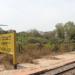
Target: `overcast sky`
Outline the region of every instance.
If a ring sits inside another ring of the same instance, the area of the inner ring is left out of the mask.
[[[25,31],[33,29],[36,29],[40,31],[49,31],[54,29],[55,28],[55,24],[60,22],[64,22],[63,23],[68,21],[72,21],[75,22],[75,0],[0,0],[0,24],[8,25],[7,27],[3,27],[1,28],[8,29],[14,29],[18,31]]]

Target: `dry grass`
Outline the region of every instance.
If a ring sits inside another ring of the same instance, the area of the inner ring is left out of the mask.
[[[23,51],[22,49],[21,52],[17,52],[17,63],[23,63],[28,62],[29,63],[33,63],[33,60],[36,59],[43,57],[54,55],[59,54],[70,51],[69,49],[68,51],[69,47],[70,46],[62,44],[59,46],[54,46],[51,48],[46,45],[45,45],[41,47],[38,46],[34,44],[30,44],[25,46],[24,47]],[[6,69],[13,69],[13,65],[12,60],[13,60],[11,55],[5,55],[4,58],[3,58],[1,63],[3,63]],[[74,45],[70,45],[71,49],[75,46]],[[58,52],[55,50],[58,49]],[[73,46],[73,47],[72,48],[72,46]]]
[[[20,63],[28,62],[32,63],[33,61],[31,60],[35,59],[40,58],[47,55],[50,55],[51,53],[50,49],[46,49],[43,47],[44,48],[39,49],[41,48],[31,49],[29,48],[24,50],[23,52],[18,54],[17,57],[17,61]]]

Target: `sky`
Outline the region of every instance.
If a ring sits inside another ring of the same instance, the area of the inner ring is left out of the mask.
[[[68,21],[72,21],[75,22],[75,0],[0,0],[0,24],[9,25],[7,26],[1,27],[6,30],[13,29],[14,29],[18,32],[22,31],[26,31],[34,29],[41,31],[50,31],[54,29],[55,29],[55,25],[58,23],[64,23]]]

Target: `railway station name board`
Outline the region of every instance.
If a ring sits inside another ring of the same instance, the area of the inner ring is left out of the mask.
[[[6,34],[0,34],[0,52],[10,54],[14,54],[14,47],[15,49],[14,44],[14,33],[8,33]]]

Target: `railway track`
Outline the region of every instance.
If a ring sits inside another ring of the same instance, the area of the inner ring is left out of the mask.
[[[66,75],[64,74],[72,70],[75,70],[75,61],[74,61],[72,62],[71,62],[67,64],[61,66],[53,69],[48,69],[35,73],[30,75]],[[68,73],[67,75],[69,75]],[[73,75],[75,75],[74,73]],[[75,71],[74,72],[75,74]],[[71,75],[71,74],[70,73],[70,75]]]

